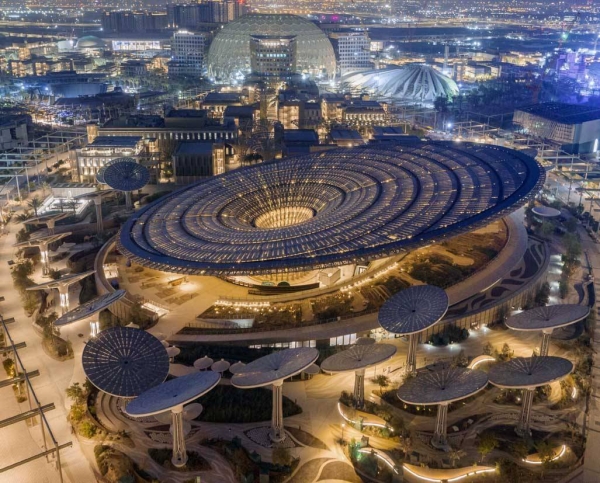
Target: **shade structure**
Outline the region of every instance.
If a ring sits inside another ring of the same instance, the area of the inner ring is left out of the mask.
[[[488,382],[488,377],[485,372],[459,367],[449,367],[429,372],[424,370],[418,373],[416,377],[408,379],[398,390],[397,394],[399,399],[408,404],[419,405],[438,405],[438,410],[435,430],[431,443],[435,447],[446,451],[450,449],[447,439],[447,422],[448,404],[471,396],[484,389]]]
[[[205,357],[196,360],[193,364],[195,368],[199,370],[203,370],[207,369],[212,366],[213,362],[215,361],[207,356],[203,356]]]
[[[522,408],[516,429],[517,433],[523,436],[530,434],[530,418],[535,388],[561,380],[573,371],[573,365],[569,360],[560,357],[547,356],[533,357],[521,357],[505,362],[496,364],[489,369],[489,382],[498,387],[508,389],[523,389]]]
[[[96,181],[100,184],[106,184],[105,177],[104,177],[106,169],[106,166],[101,166],[103,167],[100,167],[96,174]]]
[[[419,285],[410,287],[395,294],[386,301],[381,308],[378,315],[378,321],[381,327],[394,334],[407,335],[409,344],[406,363],[406,374],[416,374],[416,351],[417,339],[416,334],[425,330],[439,322],[447,312],[449,304],[448,296],[443,289],[430,285]]]
[[[540,356],[548,356],[550,338],[554,329],[567,326],[585,319],[590,314],[590,309],[588,306],[575,304],[559,304],[557,305],[543,306],[524,311],[507,319],[504,324],[511,329],[521,331],[542,331],[542,341],[540,347]]]
[[[193,402],[184,406],[183,418],[188,421],[196,419],[203,411],[203,406],[199,403]]]
[[[180,354],[181,350],[177,347],[173,346],[170,346],[166,348],[167,353],[171,359],[175,357]]]
[[[555,218],[561,216],[561,211],[557,209],[551,207],[543,206],[537,206],[532,209],[532,213],[542,218]]]
[[[320,373],[321,371],[320,367],[316,364],[312,364],[302,371],[308,375],[316,375]]]
[[[225,359],[221,359],[221,360],[216,362],[211,365],[211,370],[215,372],[222,373],[226,371],[230,368],[230,364],[229,362],[224,360]]]
[[[36,224],[34,225],[45,224],[47,227],[49,235],[53,235],[55,227],[56,222],[62,219],[68,218],[72,214],[68,213],[55,213],[53,214],[49,214],[37,216],[29,219],[23,222],[23,224]]]
[[[95,273],[95,269],[81,273],[66,275],[57,280],[53,280],[32,286],[27,288],[27,290],[37,290],[58,289],[61,309],[61,316],[67,313],[69,309],[69,286],[75,283],[90,275]]]
[[[335,354],[325,359],[321,365],[321,369],[325,372],[333,373],[348,372],[355,372],[355,377],[353,399],[357,407],[362,407],[364,403],[364,380],[366,368],[385,362],[395,355],[396,351],[396,347],[389,344],[371,344],[369,345],[354,345],[343,351]]]
[[[95,192],[81,194],[76,196],[75,199],[82,199],[93,200],[95,206],[96,216],[97,233],[103,233],[104,229],[103,221],[102,208],[102,200],[103,198],[114,194],[117,190],[108,189],[110,190],[93,191]],[[101,183],[104,183],[103,173],[106,167],[101,167],[97,174],[97,179],[103,178]],[[102,170],[102,176],[100,173]]]
[[[17,243],[13,245],[15,248],[34,247],[39,247],[41,259],[43,275],[48,275],[50,270],[49,265],[50,263],[48,249],[49,245],[71,235],[71,232],[67,232],[58,234],[54,234],[47,232],[39,233],[39,232],[28,240],[23,242]]]
[[[356,339],[355,344],[356,345],[368,345],[375,344],[376,342],[376,340],[372,338],[368,337],[360,337]]]
[[[126,295],[126,290],[119,289],[114,292],[102,295],[92,300],[81,305],[58,318],[54,323],[55,326],[60,326],[67,325],[92,316],[111,305]]]
[[[83,369],[89,381],[102,391],[114,396],[123,397],[136,397],[148,389],[161,383],[166,379],[169,369],[169,361],[165,349],[155,337],[142,330],[123,327],[114,327],[102,331],[98,336],[87,343],[83,351],[82,358]]]
[[[209,391],[217,385],[221,377],[217,372],[207,371],[205,372],[198,372],[170,380],[143,393],[127,405],[126,412],[130,415],[136,417],[156,415],[168,410],[172,413],[171,431],[173,436],[173,451],[172,462],[174,466],[181,467],[185,466],[187,459],[184,425],[184,405],[196,399]]]
[[[230,366],[229,371],[233,374],[237,374],[243,372],[246,365],[246,364],[240,361],[238,361]]]
[[[389,66],[385,68],[351,73],[343,77],[341,81],[353,89],[365,90],[376,96],[397,100],[433,103],[438,97],[450,98],[458,95],[459,91],[458,87],[454,80],[444,75],[430,66],[421,64],[416,65],[394,66]]]
[[[252,388],[272,385],[273,391],[273,401],[270,438],[275,442],[279,442],[285,440],[285,434],[283,424],[282,395],[283,380],[301,372],[317,360],[319,354],[316,348],[301,347],[279,351],[260,358],[246,365],[244,372],[234,375],[231,380],[232,385],[241,388]]]
[[[188,274],[243,275],[302,271],[365,262],[390,256],[484,226],[516,209],[535,196],[545,176],[535,160],[519,152],[500,147],[436,141],[404,144],[384,143],[283,159],[242,168],[189,185],[148,205],[129,218],[122,228],[118,240],[118,249],[135,263],[157,269]]]
[[[148,183],[150,176],[148,169],[144,166],[138,163],[132,158],[118,158],[106,163],[103,175],[105,183],[114,189],[125,192],[126,196],[127,209],[132,209],[131,192],[142,188]]]

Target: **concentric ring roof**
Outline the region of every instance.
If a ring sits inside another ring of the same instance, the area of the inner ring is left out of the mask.
[[[183,273],[237,274],[270,273],[284,270],[295,271],[369,261],[478,228],[510,213],[533,197],[544,179],[543,172],[535,160],[519,152],[496,146],[446,142],[419,142],[406,145],[373,145],[285,159],[240,169],[191,185],[161,199],[132,215],[120,231],[119,249],[137,263],[161,270]],[[267,213],[289,213],[294,210],[304,215],[300,224],[256,227],[256,219]]]
[[[250,35],[296,36],[297,54],[297,67],[299,72],[319,73],[325,72],[331,77],[335,75],[336,65],[335,54],[331,43],[326,34],[314,23],[302,17],[288,14],[249,14],[227,24],[217,33],[210,46],[208,53],[208,71],[210,76],[222,79],[234,79],[240,74],[247,74],[250,69]]]
[[[134,191],[142,188],[148,183],[150,176],[148,169],[131,158],[117,158],[106,164],[103,175],[104,179],[104,183],[108,184],[112,188],[121,191]]]
[[[396,352],[396,346],[389,344],[374,344],[370,345],[355,345],[341,352],[335,354],[325,359],[321,365],[321,369],[326,372],[333,373],[352,371],[363,369],[386,361],[393,357]]]
[[[110,293],[102,295],[77,307],[58,318],[54,323],[55,326],[61,326],[70,324],[91,316],[109,306],[121,298],[125,296],[126,292],[120,289]]]
[[[448,403],[468,397],[483,389],[488,384],[488,376],[482,371],[458,367],[452,367],[432,372],[421,371],[416,377],[408,379],[398,390],[397,395],[399,399],[408,404],[429,405]]]
[[[557,209],[551,207],[541,206],[537,206],[532,209],[533,214],[534,214],[541,217],[548,218],[552,218],[557,217],[561,215],[561,211]]]
[[[548,384],[561,379],[570,374],[573,369],[573,364],[567,359],[559,357],[549,356],[542,356],[540,357],[519,357],[506,362],[496,364],[491,367],[488,374],[490,383],[502,388],[532,388]]]
[[[301,347],[297,348],[287,349],[269,354],[253,361],[245,366],[242,372],[234,375],[231,380],[232,385],[242,388],[247,388],[260,387],[278,382],[301,372],[312,364],[317,360],[319,354],[317,349]]]
[[[169,359],[164,348],[156,338],[143,330],[123,327],[113,327],[101,332],[87,343],[83,351],[82,358],[83,369],[89,380],[99,389],[111,395],[122,397],[136,397],[148,389],[161,383],[166,379],[169,369]]]
[[[395,99],[433,102],[439,97],[452,97],[458,95],[459,90],[454,80],[440,73],[432,67],[425,65],[410,65],[401,67],[393,66],[381,69],[352,73],[342,78],[342,82],[355,89],[362,89],[367,90],[375,95]]]
[[[429,285],[416,285],[401,291],[389,298],[382,306],[378,314],[378,323],[386,330],[395,334],[410,334],[420,332],[440,321],[447,312],[449,302],[447,294],[443,289]]]
[[[559,304],[548,306],[538,307],[524,311],[507,319],[505,323],[507,327],[515,330],[526,331],[531,331],[557,328],[569,325],[577,322],[587,317],[590,312],[589,307],[583,305],[573,304]]]
[[[126,411],[129,415],[138,417],[154,415],[187,403],[192,401],[209,391],[217,385],[220,379],[220,375],[217,372],[208,371],[193,373],[173,379],[151,388],[140,395],[126,406]]]

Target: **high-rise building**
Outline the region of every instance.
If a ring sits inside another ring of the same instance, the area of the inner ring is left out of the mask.
[[[232,21],[245,14],[245,3],[235,0],[224,0],[220,1],[210,0],[192,4],[171,4],[167,5],[167,10],[168,26],[172,28],[195,28],[201,23],[226,23]]]
[[[250,35],[250,51],[251,69],[252,75],[264,78],[282,79],[289,78],[292,74],[296,73],[296,36],[278,36]]]
[[[351,72],[371,69],[372,67],[370,56],[370,41],[366,33],[360,32],[337,33],[332,37],[337,40],[338,60],[338,65],[341,76]]]
[[[135,32],[158,31],[167,27],[167,14],[163,12],[129,11],[107,11],[103,13],[101,20],[102,27],[104,32],[126,33]]]
[[[206,39],[205,35],[182,30],[175,33],[172,38],[171,50],[172,58],[168,66],[170,76],[202,76],[204,69],[204,63]]]

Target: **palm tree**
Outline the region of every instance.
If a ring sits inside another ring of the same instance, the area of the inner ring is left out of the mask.
[[[455,449],[457,450],[452,449],[448,454],[450,460],[453,468],[456,467],[456,463],[464,457],[466,456],[466,452],[465,451],[461,449]]]
[[[28,206],[34,210],[35,216],[38,216],[38,209],[42,204],[42,200],[38,197],[37,196],[33,198],[28,202]]]

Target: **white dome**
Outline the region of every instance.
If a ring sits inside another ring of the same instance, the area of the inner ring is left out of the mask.
[[[376,95],[396,99],[433,102],[438,97],[454,97],[459,91],[455,81],[429,66],[423,65],[409,65],[401,67],[390,67],[383,69],[353,73],[342,78],[342,82],[355,89],[365,89],[371,91]]]
[[[330,40],[320,28],[309,20],[298,16],[286,14],[252,14],[243,16],[225,25],[212,41],[208,54],[208,67],[209,75],[221,79],[230,79],[235,77],[238,72],[245,74],[250,71],[250,35],[296,35],[297,53],[297,65],[298,71],[316,74],[323,72],[332,78],[335,74],[336,64],[334,51]]]
[[[80,38],[79,38],[76,44],[76,49],[105,49],[105,42],[99,38],[94,36],[85,36]]]

